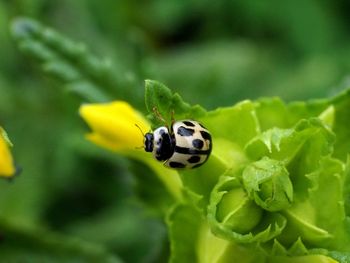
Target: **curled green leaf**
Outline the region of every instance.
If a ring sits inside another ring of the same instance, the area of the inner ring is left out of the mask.
[[[221,198],[217,205],[217,220],[226,227],[232,229],[232,231],[243,234],[247,233],[258,224],[261,218],[262,214],[262,210],[249,198],[244,190],[240,186],[240,184],[236,178],[230,178],[224,186],[219,190],[220,192],[217,197]],[[223,189],[227,187],[227,190]]]
[[[236,177],[228,176],[222,176],[220,180],[212,192],[209,206],[208,207],[208,221],[213,233],[222,238],[232,241],[242,243],[265,242],[272,239],[280,234],[286,225],[286,219],[281,215],[277,213],[264,214],[262,209],[251,200],[244,191],[239,181]]]

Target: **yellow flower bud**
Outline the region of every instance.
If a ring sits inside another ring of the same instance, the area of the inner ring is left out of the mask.
[[[139,129],[144,132],[148,132],[150,130],[150,126],[144,117],[130,105],[123,101],[115,101],[110,103],[100,104],[86,104],[81,106],[79,111],[81,116],[85,120],[92,130],[92,133],[87,135],[87,139],[100,146],[114,151],[133,150],[142,146],[143,146],[143,136]],[[137,124],[140,128],[136,127]]]
[[[5,177],[11,177],[15,175],[16,169],[14,165],[13,159],[9,149],[10,143],[4,130],[0,127],[0,176]]]

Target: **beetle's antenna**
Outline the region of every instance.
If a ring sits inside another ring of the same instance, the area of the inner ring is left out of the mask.
[[[145,136],[145,135],[141,128],[138,124],[135,123],[135,125],[139,130],[141,133],[144,138]],[[143,144],[142,146],[138,146],[134,148],[136,149],[140,150],[138,149],[144,149],[145,147]]]
[[[144,138],[145,134],[142,130],[139,125],[135,123],[135,125],[139,130],[143,136]]]

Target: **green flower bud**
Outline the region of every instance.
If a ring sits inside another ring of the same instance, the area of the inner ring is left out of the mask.
[[[287,170],[282,162],[265,157],[262,159],[252,163],[245,168],[242,175],[244,187],[248,193],[249,197],[255,201],[257,205],[261,206],[264,209],[270,211],[277,211],[285,209],[291,205],[293,198],[293,186]]]
[[[217,220],[234,231],[242,234],[247,233],[258,224],[261,218],[262,213],[262,209],[259,207],[251,200],[249,198],[243,189],[239,188],[226,192],[223,196],[220,203],[218,205]]]
[[[236,178],[231,178],[227,177],[223,185],[218,190],[215,194],[215,203],[210,204],[216,206],[216,210],[215,217],[218,223],[227,229],[240,234],[245,234],[250,232],[259,222],[261,218],[263,210],[252,201],[242,187]]]

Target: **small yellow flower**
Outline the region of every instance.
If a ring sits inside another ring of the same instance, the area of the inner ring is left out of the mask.
[[[11,144],[7,136],[5,131],[0,126],[0,177],[11,177],[15,175],[16,169],[14,165],[13,159],[9,149],[9,146],[11,146]]]
[[[82,118],[85,120],[92,130],[90,134],[87,135],[87,139],[96,144],[107,149],[118,152],[129,157],[137,159],[147,164],[155,173],[164,184],[169,191],[175,198],[179,199],[182,195],[181,191],[182,187],[182,183],[177,172],[177,171],[164,167],[160,162],[155,161],[152,155],[139,148],[143,146],[144,139],[142,134],[139,129],[140,128],[142,132],[147,132],[151,129],[150,125],[144,117],[130,105],[126,102],[122,101],[115,101],[110,103],[98,104],[86,104],[81,106],[79,111]],[[139,128],[135,126],[135,124],[139,126]]]
[[[127,103],[123,101],[114,101],[114,102],[102,104],[85,104],[80,107],[80,114],[84,120],[88,123],[93,132],[87,135],[88,140],[100,146],[114,151],[133,150],[142,146],[143,144],[143,136],[139,129],[134,124],[138,125],[143,132],[147,132],[150,130],[150,126],[144,117]]]

